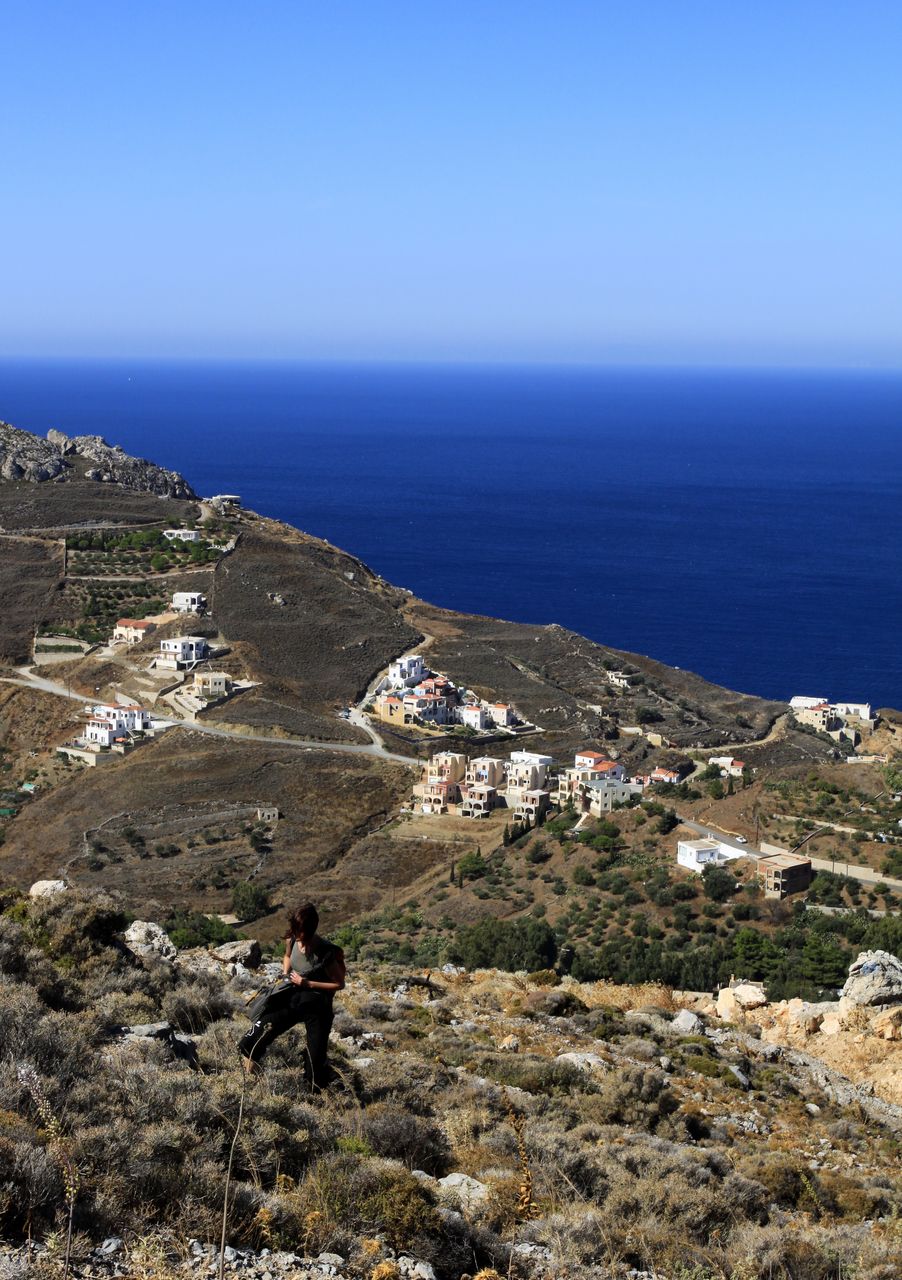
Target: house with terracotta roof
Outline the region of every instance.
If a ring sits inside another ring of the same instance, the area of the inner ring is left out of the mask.
[[[123,643],[130,645],[138,643],[157,628],[155,623],[145,619],[138,619],[120,618],[116,623],[112,637],[112,644]]]

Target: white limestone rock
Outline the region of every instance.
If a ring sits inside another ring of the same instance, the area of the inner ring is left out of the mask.
[[[902,1002],[902,961],[890,953],[880,950],[861,952],[850,967],[847,979],[841,993],[843,1005],[853,1007],[887,1005]]]
[[[36,900],[51,897],[68,890],[67,884],[62,880],[41,880],[33,883],[29,890],[29,897]]]
[[[174,960],[177,955],[177,949],[161,926],[153,922],[141,921],[134,921],[125,932],[124,941],[129,950],[139,957],[157,956],[166,960]]]
[[[259,941],[250,939],[241,939],[236,941],[223,944],[212,949],[211,954],[218,960],[227,964],[239,964],[250,969],[256,969],[261,962],[262,954]]]
[[[697,1035],[703,1033],[704,1025],[698,1015],[687,1009],[682,1009],[672,1018],[671,1027],[682,1035]]]
[[[589,1052],[579,1052],[571,1051],[557,1055],[556,1061],[570,1064],[583,1071],[590,1072],[596,1070],[606,1070],[608,1065],[599,1055]]]
[[[452,1173],[438,1179],[438,1185],[446,1191],[454,1194],[465,1212],[472,1212],[487,1200],[489,1193],[487,1185],[472,1177],[463,1173]]]

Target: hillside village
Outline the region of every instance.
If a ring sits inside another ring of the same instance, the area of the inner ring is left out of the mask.
[[[142,1184],[168,1151],[198,1152],[165,1160],[179,1195],[156,1183],[154,1218],[177,1233],[185,1177],[191,1185],[191,1268],[211,1271],[222,1144],[240,1104],[227,1057],[243,996],[275,962],[287,907],[303,885],[345,951],[352,975],[335,1043],[347,1090],[308,1107],[288,1056],[276,1054],[264,1094],[249,1099],[251,1131],[238,1163],[242,1198],[228,1221],[235,1273],[300,1275],[457,1280],[476,1264],[522,1280],[601,1276],[747,1280],[765,1244],[782,1280],[840,1280],[831,1257],[859,1280],[895,1280],[892,1178],[901,1121],[899,927],[902,892],[902,717],[892,710],[805,696],[768,704],[550,628],[454,615],[413,599],[333,547],[243,509],[236,494],[201,500],[122,491],[123,523],[111,529],[109,497],[97,506],[97,482],[71,475],[55,494],[30,483],[0,489],[0,573],[30,565],[26,587],[1,621],[0,732],[0,969],[12,1052],[29,1043],[71,1121],[86,1182],[79,1229],[100,1235],[79,1265],[98,1274],[129,1274],[147,1220],[90,1135],[108,1123],[70,1082],[86,1060],[113,1097],[123,1069],[174,1119],[133,1122],[130,1186]],[[358,1214],[355,1201],[330,1218],[315,1180],[336,1176],[418,1206],[431,1224],[425,1233]],[[637,1181],[655,1206],[672,1178],[675,1252],[617,1225]],[[203,1143],[179,1111],[186,1085],[195,1105],[216,1080],[216,1188],[205,1182]],[[65,1199],[26,1180],[16,1195],[45,1227]],[[79,1018],[96,1005],[108,1037],[86,1048]],[[101,1168],[115,1184],[119,1218],[101,1213]],[[9,1080],[2,1114],[21,1115],[30,1094]],[[96,1248],[115,1231],[127,1236],[107,1268]],[[535,1209],[516,1210],[527,1161]],[[103,527],[66,529],[58,494],[66,489],[66,513]],[[720,1225],[690,1226],[701,1196]],[[79,956],[75,972],[59,964],[55,938]],[[22,1140],[49,1159],[45,1137],[26,1126]],[[841,1138],[851,1107],[868,1136]],[[0,1223],[25,1228],[0,1195]]]

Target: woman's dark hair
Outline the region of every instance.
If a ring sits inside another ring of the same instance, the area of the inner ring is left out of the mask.
[[[286,938],[295,938],[302,934],[307,938],[311,938],[316,932],[319,921],[318,911],[312,902],[306,902],[294,910],[289,917]]]

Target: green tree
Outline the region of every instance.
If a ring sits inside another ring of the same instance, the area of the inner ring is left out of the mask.
[[[546,922],[534,919],[523,919],[510,922],[487,918],[472,926],[460,929],[452,947],[453,954],[468,968],[496,968],[512,971],[523,969],[534,971],[552,967],[557,957],[557,942],[553,931]]]
[[[716,902],[725,902],[735,893],[735,878],[726,869],[710,865],[705,867],[702,873],[702,878],[705,896]]]
[[[266,889],[261,885],[254,884],[249,881],[242,881],[234,886],[232,894],[232,911],[242,920],[252,920],[267,913],[270,909],[269,895]]]

